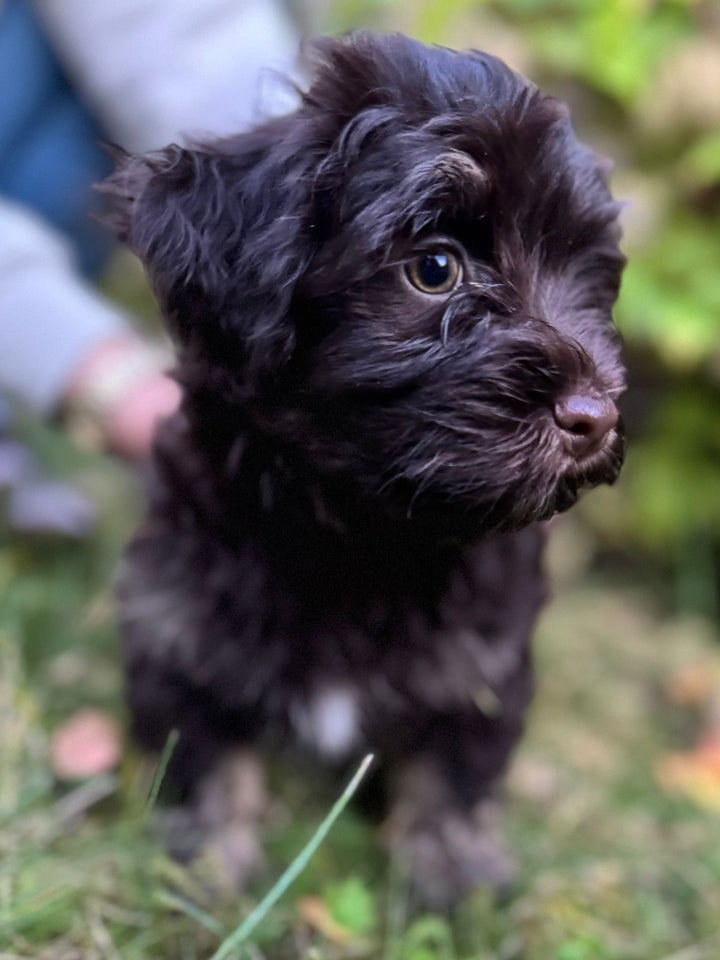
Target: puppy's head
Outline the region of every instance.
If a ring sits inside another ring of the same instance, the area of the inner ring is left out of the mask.
[[[315,79],[296,112],[229,141],[194,150],[173,147],[149,157],[122,157],[111,183],[117,230],[143,259],[179,349],[179,377],[187,385],[189,410],[195,397],[212,393],[241,427],[260,431],[315,474],[341,480],[389,515],[477,531],[517,528],[570,506],[582,486],[615,480],[623,456],[616,401],[624,386],[618,338],[610,319],[624,261],[618,247],[617,209],[595,156],[575,140],[566,109],[489,55],[429,48],[404,37],[357,34],[317,44]]]

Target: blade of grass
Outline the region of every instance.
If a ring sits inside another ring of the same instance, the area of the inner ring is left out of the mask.
[[[145,812],[148,814],[153,810],[172,755],[177,745],[180,736],[178,729],[172,729],[169,734],[160,757],[158,763],[153,780],[145,806]]]
[[[180,912],[186,915],[218,937],[225,935],[225,929],[217,920],[197,905],[182,897],[163,890],[158,892],[154,898],[157,903],[172,910]]]
[[[81,784],[54,804],[54,814],[61,825],[78,817],[94,805],[106,799],[117,791],[119,783],[118,777],[111,773],[102,773]]]
[[[233,932],[223,941],[209,960],[225,960],[231,952],[245,942],[253,931],[294,881],[302,872],[337,820],[353,796],[373,759],[373,755],[369,754],[364,759],[342,793],[305,847],[292,862],[257,906]]]

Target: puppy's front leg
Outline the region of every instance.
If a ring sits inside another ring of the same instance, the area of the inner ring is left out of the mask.
[[[260,843],[260,827],[267,808],[267,801],[263,765],[258,755],[249,749],[238,749],[227,753],[199,780],[186,804],[169,812],[165,820],[170,850],[178,859],[193,861],[193,871],[210,887],[233,893],[239,890],[262,863],[262,851]]]
[[[511,881],[514,869],[503,839],[499,798],[501,777],[522,727],[521,715],[487,717],[478,711],[440,717],[433,721],[432,735],[417,754],[396,764],[389,777],[390,809],[384,831],[385,841],[408,875],[414,896],[425,905],[438,908],[451,906],[476,887],[503,889]]]

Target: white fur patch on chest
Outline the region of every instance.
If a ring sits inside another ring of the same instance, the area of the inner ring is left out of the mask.
[[[291,712],[292,722],[300,738],[326,758],[339,759],[349,752],[356,744],[360,737],[358,702],[356,693],[345,685],[337,685],[318,690],[302,703],[296,703]]]

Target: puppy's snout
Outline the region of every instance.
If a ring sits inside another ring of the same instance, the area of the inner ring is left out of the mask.
[[[605,395],[600,397],[584,392],[577,392],[556,401],[553,413],[556,424],[560,427],[567,449],[576,459],[581,460],[598,451],[609,433],[618,423],[619,415],[615,403]]]

